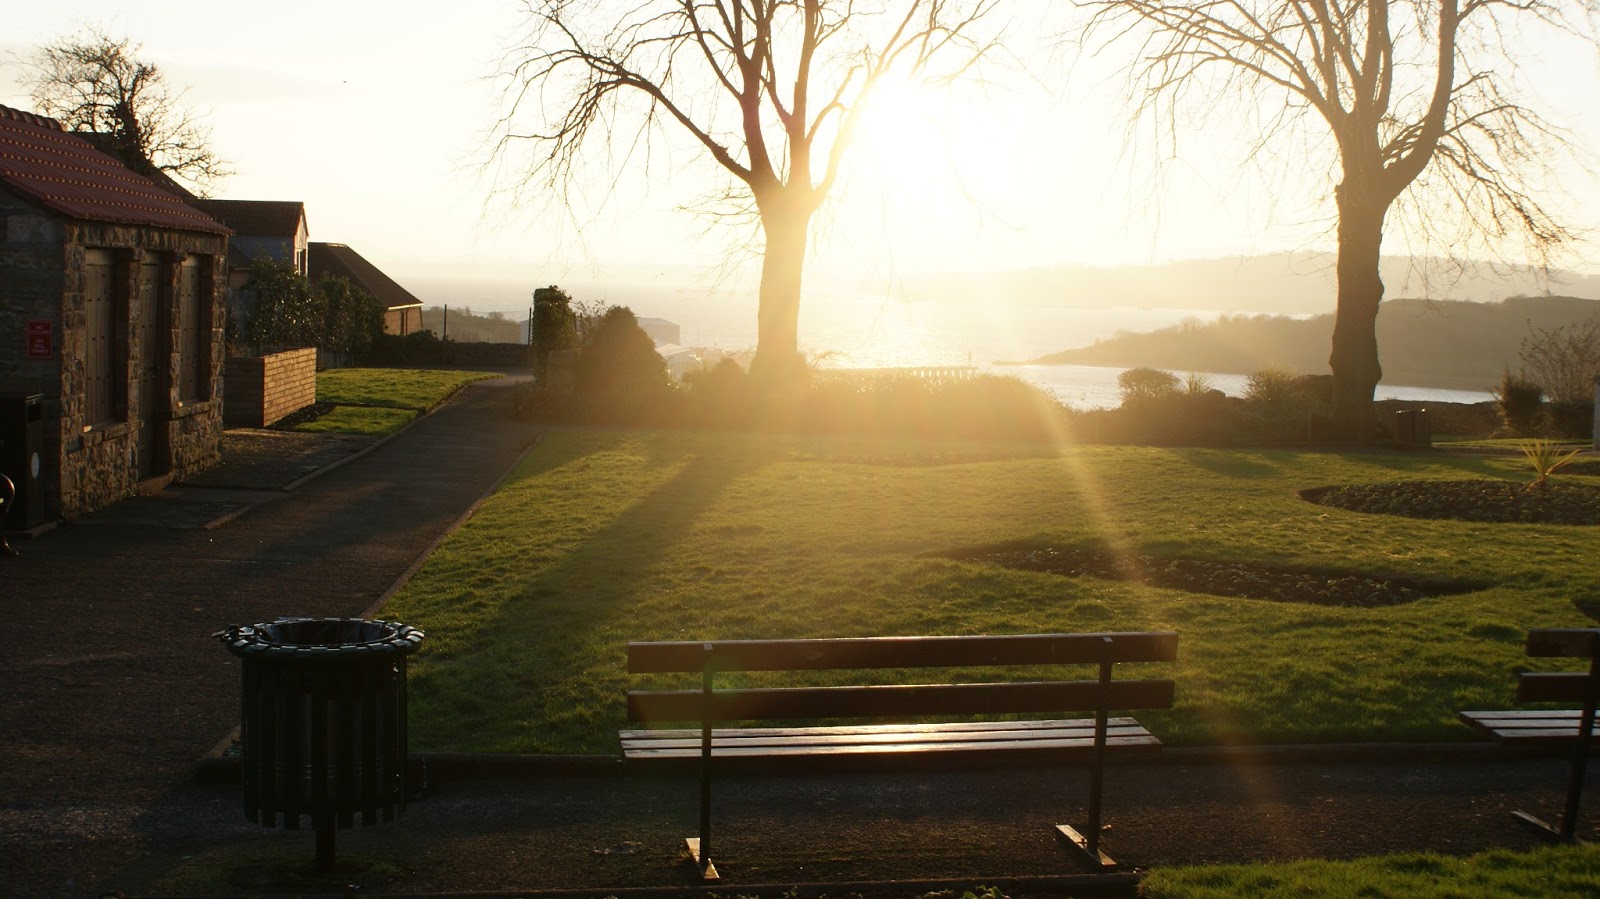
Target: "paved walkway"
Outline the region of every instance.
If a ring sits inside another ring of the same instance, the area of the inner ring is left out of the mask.
[[[20,544],[22,557],[0,561],[6,624],[0,642],[0,896],[96,895],[107,888],[139,893],[200,858],[276,850],[311,857],[310,833],[260,830],[243,820],[236,786],[196,786],[187,780],[194,762],[237,723],[237,668],[209,635],[224,626],[287,614],[356,615],[367,609],[533,444],[536,429],[509,418],[510,383],[480,382],[391,442],[217,528],[198,528],[237,491],[247,503],[264,491],[191,485]],[[1508,817],[1514,808],[1557,815],[1565,767],[1555,759],[1285,761],[1268,753],[1228,757],[1175,750],[1156,763],[1114,768],[1108,776],[1106,851],[1138,866],[1312,856],[1344,857],[1414,849],[1456,853],[1535,845]],[[741,777],[716,788],[717,865],[733,885],[950,877],[984,884],[998,878],[1080,873],[1050,835],[1053,823],[1082,823],[1084,772],[1069,769]],[[439,780],[395,824],[338,835],[341,854],[390,858],[407,874],[387,887],[404,892],[692,886],[678,847],[696,824],[692,778],[551,775],[495,780]]]

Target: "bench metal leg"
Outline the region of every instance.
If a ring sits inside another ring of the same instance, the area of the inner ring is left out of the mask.
[[[1109,714],[1107,703],[1111,684],[1113,660],[1113,641],[1107,636],[1103,639],[1102,654],[1099,670],[1099,705],[1096,711],[1094,743],[1090,772],[1090,796],[1089,801],[1087,835],[1067,825],[1055,825],[1057,833],[1083,854],[1090,865],[1104,869],[1116,867],[1116,863],[1099,849],[1099,839],[1102,828],[1101,805],[1103,786],[1103,772]]]
[[[706,882],[720,881],[720,876],[715,867],[714,863],[708,858],[702,856],[702,843],[701,838],[686,838],[686,846],[689,853],[700,873],[701,879]]]
[[[1063,824],[1057,824],[1054,828],[1059,837],[1063,838],[1072,847],[1082,854],[1089,864],[1104,869],[1116,868],[1118,864],[1096,846],[1091,846],[1091,841],[1073,827]]]
[[[718,881],[720,877],[709,856],[711,848],[711,782],[713,715],[713,682],[714,670],[711,663],[711,643],[706,643],[703,648],[707,656],[703,668],[702,691],[699,836],[686,839],[686,846],[700,873],[703,882]]]

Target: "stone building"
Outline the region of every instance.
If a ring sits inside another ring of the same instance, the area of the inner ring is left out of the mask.
[[[95,148],[53,120],[0,105],[0,395],[42,395],[43,435],[38,487],[43,511],[30,519],[72,518],[136,493],[142,486],[182,477],[216,462],[222,425],[223,286],[229,231],[225,226]]]

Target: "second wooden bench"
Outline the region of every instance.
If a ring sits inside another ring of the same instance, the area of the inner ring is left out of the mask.
[[[648,724],[699,722],[699,729],[627,729],[620,734],[625,761],[631,766],[654,762],[698,760],[700,771],[700,835],[686,842],[705,880],[718,878],[711,857],[711,780],[714,766],[732,761],[815,761],[865,756],[880,759],[1014,757],[1019,751],[1062,761],[1086,760],[1091,771],[1087,826],[1082,830],[1059,824],[1056,831],[1102,869],[1116,866],[1099,848],[1104,757],[1111,752],[1158,750],[1161,743],[1133,718],[1111,716],[1111,710],[1171,708],[1175,687],[1170,679],[1113,679],[1115,663],[1169,662],[1176,658],[1177,634],[1170,632],[1114,633],[629,643],[628,666],[631,674],[699,673],[699,689],[629,691],[628,720]],[[778,687],[718,689],[717,676],[741,672],[807,671],[867,669],[1000,668],[1084,665],[1097,666],[1093,680]],[[733,722],[1021,715],[1092,710],[1093,718],[783,727],[722,727]]]

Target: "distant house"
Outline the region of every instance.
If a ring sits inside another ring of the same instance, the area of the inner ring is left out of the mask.
[[[195,199],[192,205],[228,226],[234,233],[230,246],[230,265],[236,274],[244,274],[254,260],[265,258],[291,266],[302,275],[308,274],[308,227],[304,204],[298,201]]]
[[[421,329],[422,302],[403,287],[350,247],[344,244],[315,242],[310,244],[310,278],[314,283],[331,278],[343,278],[372,295],[385,307],[385,334],[404,335]]]
[[[141,480],[184,476],[216,462],[221,431],[221,378],[224,312],[222,294],[229,228],[65,130],[58,121],[0,105],[0,335],[0,394],[39,396],[30,408],[42,418],[36,473],[32,459],[17,465],[12,447],[0,454],[0,466],[24,489],[23,525],[61,517],[72,518],[137,492]],[[0,422],[0,440],[19,440],[15,422]],[[19,407],[15,400],[0,405],[10,415]]]

